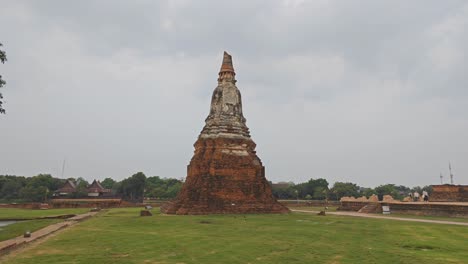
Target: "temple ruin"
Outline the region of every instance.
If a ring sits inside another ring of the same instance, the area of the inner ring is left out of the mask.
[[[161,206],[161,212],[169,214],[214,214],[237,213],[289,213],[288,209],[277,201],[272,194],[272,190],[265,176],[265,169],[261,161],[257,156],[255,150],[256,145],[251,138],[242,110],[241,94],[236,85],[235,73],[232,62],[232,56],[225,52],[219,74],[218,85],[213,92],[210,111],[203,129],[194,145],[195,151],[188,167],[186,180],[176,199]]]

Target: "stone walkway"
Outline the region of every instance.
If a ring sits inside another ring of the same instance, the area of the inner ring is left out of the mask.
[[[25,238],[22,236],[18,236],[18,237],[3,241],[0,241],[0,255],[4,254],[13,249],[19,246],[21,246],[41,238],[51,234],[57,231],[67,227],[75,224],[80,221],[84,220],[94,215],[98,212],[88,212],[88,213],[77,215],[66,220],[62,222],[50,225],[31,233],[31,237]]]
[[[446,224],[455,225],[468,226],[468,222],[462,222],[448,221],[438,220],[420,219],[414,218],[394,217],[381,215],[369,214],[354,212],[347,212],[341,211],[343,212],[326,212],[326,214],[334,215],[347,216],[359,217],[370,218],[385,219],[403,221],[421,222],[423,223]],[[320,212],[318,211],[300,210],[291,209],[291,211],[295,212],[308,213],[316,214]]]

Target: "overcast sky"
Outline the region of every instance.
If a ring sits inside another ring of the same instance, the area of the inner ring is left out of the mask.
[[[0,174],[32,176],[42,172],[61,177],[62,161],[66,159],[65,177],[83,177],[88,180],[110,177],[120,180],[141,170],[148,176],[186,177],[186,166],[193,154],[193,145],[204,125],[224,50],[232,54],[248,126],[269,180],[302,182],[312,178],[326,178],[329,182],[348,181],[371,187],[387,183],[415,186],[440,183],[439,174],[443,173],[445,182],[449,181],[448,164],[451,160],[456,183],[468,185],[468,1],[393,0],[389,1],[270,1],[40,1],[0,0],[0,39],[9,61],[0,67],[0,73],[7,82],[3,90],[7,115],[0,115]]]

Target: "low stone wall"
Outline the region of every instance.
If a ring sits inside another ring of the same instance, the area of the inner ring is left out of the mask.
[[[382,205],[386,205],[390,206],[391,213],[404,214],[418,215],[439,216],[449,216],[464,217],[468,218],[468,203],[445,203],[437,202],[439,203],[431,202],[395,202],[391,203],[387,202],[378,202]],[[370,202],[346,201],[342,201],[340,206],[337,210],[344,211],[358,211]]]
[[[418,215],[441,216],[452,216],[463,217],[468,218],[468,203],[465,205],[453,204],[431,203],[393,203],[389,204],[391,213],[409,214]]]
[[[124,202],[120,199],[53,199],[49,201],[49,203],[51,208],[96,208],[94,207],[102,208],[121,207]]]
[[[445,184],[447,185],[432,185],[432,189],[433,189],[431,196],[429,197],[429,201],[434,202],[434,201],[441,202],[468,202],[468,186],[466,185],[451,185]]]
[[[349,201],[342,201],[337,209],[339,211],[354,211],[356,212],[360,210],[361,208],[370,203],[370,202]]]
[[[315,200],[278,200],[280,203],[288,207],[303,207],[312,206],[316,207],[335,206],[340,206],[340,202],[339,201],[335,201]]]

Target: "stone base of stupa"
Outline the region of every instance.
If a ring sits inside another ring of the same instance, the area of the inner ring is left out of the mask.
[[[161,206],[161,212],[168,214],[224,214],[289,213],[289,209],[277,202],[272,193],[271,187],[265,177],[265,170],[260,160],[255,153],[255,144],[252,140],[229,138],[199,138],[195,145],[195,153],[188,167],[188,173],[185,183],[176,199]]]

